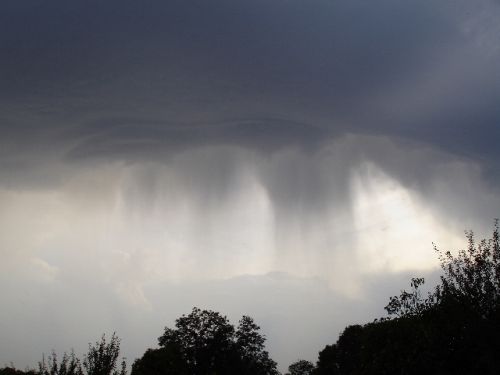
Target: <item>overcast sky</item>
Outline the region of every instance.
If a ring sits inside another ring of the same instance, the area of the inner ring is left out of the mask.
[[[254,317],[268,339],[268,349],[282,370],[298,357],[315,361],[319,350],[335,341],[346,324],[367,322],[382,315],[389,296],[406,287],[410,276],[426,276],[435,281],[438,264],[431,242],[450,250],[466,246],[463,230],[474,229],[480,237],[487,235],[500,211],[500,2],[495,0],[422,0],[416,1],[306,0],[3,0],[0,5],[0,344],[0,365],[35,366],[43,352],[75,350],[79,355],[103,333],[117,332],[129,362],[142,355],[177,317],[196,306],[220,311],[236,323],[243,313]]]

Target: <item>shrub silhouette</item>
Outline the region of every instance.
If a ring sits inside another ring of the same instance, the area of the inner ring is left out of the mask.
[[[59,363],[55,352],[48,356],[47,362],[44,355],[42,359],[38,364],[38,375],[83,375],[80,361],[72,350],[70,354],[64,353],[61,362]]]
[[[89,350],[83,361],[83,367],[87,375],[126,375],[126,365],[125,360],[122,361],[120,371],[117,370],[117,362],[120,351],[120,340],[114,332],[109,342],[106,342],[105,335],[102,336],[100,341],[97,342],[93,345],[89,344]]]
[[[6,366],[2,368],[0,368],[0,375],[36,375],[36,374],[35,370],[27,369],[24,371],[15,368],[13,364],[9,365],[11,366]]]
[[[290,365],[288,368],[288,373],[285,375],[310,375],[314,369],[314,365],[310,362],[306,360],[298,360]]]
[[[120,340],[114,332],[109,342],[107,342],[104,334],[100,340],[93,345],[89,343],[89,348],[87,353],[84,357],[83,364],[76,356],[72,350],[70,354],[64,353],[60,363],[57,359],[57,355],[54,351],[46,360],[44,355],[42,359],[38,364],[38,368],[37,375],[126,375],[126,363],[124,359],[121,364],[120,370],[117,369],[117,362],[120,351]]]

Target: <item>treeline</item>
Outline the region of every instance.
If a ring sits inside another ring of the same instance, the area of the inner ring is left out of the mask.
[[[217,312],[195,308],[188,314],[176,319],[175,328],[165,328],[163,335],[158,338],[158,348],[147,349],[143,356],[132,363],[131,375],[227,375],[231,374],[252,375],[279,375],[276,362],[271,359],[265,348],[265,337],[259,333],[260,327],[248,316],[243,316],[235,328],[226,317]],[[119,366],[120,340],[114,333],[108,342],[104,336],[93,345],[89,344],[88,352],[81,361],[73,352],[64,354],[59,361],[55,352],[40,361],[37,369],[18,370],[12,365],[0,369],[0,375],[127,375],[127,368],[124,358]]]
[[[443,273],[437,286],[424,297],[419,290],[425,279],[419,278],[411,279],[411,291],[402,291],[400,295],[392,297],[385,308],[390,316],[365,325],[354,325],[346,328],[335,344],[329,345],[320,352],[317,364],[310,374],[318,375],[391,374],[500,374],[500,250],[498,219],[491,238],[477,243],[472,232],[467,232],[468,247],[455,254],[435,249],[440,261]]]
[[[435,249],[440,261],[443,274],[438,285],[424,296],[420,292],[425,279],[412,278],[410,291],[403,290],[400,295],[391,297],[386,308],[388,316],[367,324],[348,326],[334,344],[326,346],[319,354],[317,364],[301,359],[289,366],[287,375],[434,374],[500,374],[500,253],[499,224],[496,220],[491,239],[476,241],[472,232],[467,232],[468,247],[455,254]],[[149,349],[132,364],[131,375],[278,375],[277,365],[265,349],[265,338],[251,317],[243,316],[236,328],[219,312],[194,308],[191,313],[176,319],[175,328],[166,328],[155,349]],[[89,347],[88,353],[80,361],[73,352],[64,355],[59,361],[55,353],[39,362],[38,369],[21,371],[11,366],[0,369],[0,375],[126,375],[127,369],[124,359],[119,366],[120,341],[114,334],[108,343],[105,337]]]
[[[38,364],[38,369],[27,369],[24,371],[17,369],[12,365],[0,369],[0,375],[127,375],[126,363],[124,358],[118,367],[118,361],[120,350],[120,340],[114,333],[108,343],[104,334],[101,339],[93,345],[89,343],[89,348],[87,354],[83,357],[83,361],[78,358],[73,351],[64,354],[59,361],[57,355],[54,351],[48,357],[42,356],[42,360]]]

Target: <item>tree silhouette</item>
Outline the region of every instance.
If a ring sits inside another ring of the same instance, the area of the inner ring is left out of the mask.
[[[499,314],[500,292],[500,253],[499,222],[496,218],[492,238],[484,239],[477,244],[472,231],[465,232],[468,240],[468,246],[466,250],[461,250],[455,256],[449,251],[443,252],[436,248],[444,274],[441,278],[441,284],[438,288],[437,292],[440,298],[451,298],[468,305],[483,318],[491,317]]]
[[[117,370],[117,362],[120,351],[120,340],[114,332],[110,341],[106,343],[105,335],[102,336],[100,342],[98,341],[93,345],[89,344],[89,350],[83,361],[83,366],[87,375],[126,375],[126,364],[124,359],[122,362],[120,371]]]
[[[117,362],[120,351],[120,339],[113,333],[110,341],[107,342],[104,334],[100,340],[93,345],[89,343],[88,353],[84,357],[83,363],[78,359],[72,350],[70,354],[64,353],[60,362],[58,362],[56,353],[54,351],[48,356],[46,361],[45,355],[38,364],[38,368],[37,375],[126,375],[126,363],[123,358],[119,371],[117,368]]]
[[[414,315],[419,315],[434,308],[441,307],[447,304],[461,305],[476,313],[482,318],[486,318],[499,315],[500,295],[500,253],[499,222],[495,220],[492,238],[484,239],[477,243],[473,231],[466,231],[468,246],[466,250],[459,250],[455,256],[449,251],[442,251],[433,245],[440,261],[440,265],[444,273],[440,278],[441,282],[435,289],[433,293],[429,293],[424,300],[420,293],[419,287],[424,284],[424,278],[415,278],[411,279],[412,292],[403,290],[399,296],[390,297],[390,302],[385,308],[389,315],[395,315],[399,317]]]
[[[188,316],[184,315],[176,320],[176,329],[166,328],[164,333],[159,339],[159,344],[163,347],[170,346],[179,348],[183,358],[193,374],[201,374],[207,371],[207,373],[218,370],[230,361],[234,353],[234,348],[232,340],[234,336],[234,328],[225,317],[216,312],[194,308]]]
[[[429,292],[427,297],[423,299],[419,288],[425,283],[425,278],[412,278],[410,284],[412,288],[411,292],[407,292],[406,290],[401,291],[400,296],[396,296],[390,297],[390,302],[384,309],[387,311],[388,315],[394,315],[398,317],[409,316],[418,316],[427,311],[436,305],[438,301],[438,296],[434,293]]]
[[[24,371],[15,368],[13,364],[9,365],[11,366],[6,366],[2,368],[0,368],[0,375],[36,375],[36,371],[31,369],[27,369]]]
[[[255,323],[251,317],[247,316],[243,316],[239,322],[238,327],[235,333],[236,339],[236,348],[239,355],[240,371],[244,374],[277,374],[276,368],[276,364],[269,356],[268,352],[264,350],[265,348],[265,337],[259,333],[260,327]]]
[[[134,362],[132,366],[132,374],[137,375],[190,375],[190,369],[184,358],[179,346],[175,344],[170,343],[158,349],[148,349],[142,357]]]
[[[298,360],[290,365],[288,368],[288,373],[285,375],[311,375],[315,367],[312,363],[306,360]]]
[[[391,318],[383,318],[367,324],[347,327],[335,344],[326,346],[320,353],[314,375],[357,374],[497,374],[500,367],[500,268],[500,246],[498,221],[496,219],[492,238],[476,243],[472,231],[466,232],[468,243],[467,249],[455,253],[439,251],[435,246],[443,272],[440,283],[424,298],[419,289],[425,283],[423,278],[412,278],[410,292],[403,290],[399,296],[391,297],[386,309]]]
[[[74,351],[71,351],[70,354],[64,353],[61,361],[59,364],[58,362],[56,353],[54,351],[48,357],[46,362],[44,355],[42,359],[38,364],[38,375],[83,375],[80,361],[75,355]]]
[[[270,359],[268,354],[264,349],[265,338],[258,332],[259,328],[250,317],[244,316],[240,321],[237,329],[220,313],[209,310],[202,310],[195,307],[190,314],[182,316],[176,320],[175,328],[165,328],[164,334],[158,338],[160,349],[149,349],[142,358],[135,361],[132,370],[133,375],[179,374],[202,375],[209,375],[214,374],[221,375],[230,374],[267,375],[278,374],[275,362]]]

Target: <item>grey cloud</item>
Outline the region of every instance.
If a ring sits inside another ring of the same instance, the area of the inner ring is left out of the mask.
[[[82,141],[69,151],[67,159],[95,158],[131,160],[149,159],[155,160],[159,155],[170,156],[174,153],[185,151],[186,149],[211,145],[229,145],[233,144],[248,148],[256,148],[270,152],[285,146],[299,145],[303,142],[313,145],[319,143],[327,132],[323,129],[290,120],[263,118],[236,120],[217,123],[204,122],[196,123],[184,123],[152,122],[146,119],[135,119],[100,119],[97,124],[85,125],[79,127],[69,134],[76,134]]]
[[[43,142],[58,143],[51,134],[61,132],[66,151],[73,157],[85,155],[138,158],[148,154],[219,142],[235,143],[250,147],[273,149],[293,142],[314,147],[318,140],[348,132],[407,137],[478,158],[486,158],[494,170],[496,130],[499,114],[495,104],[500,85],[496,65],[483,59],[486,52],[464,36],[452,2],[422,2],[408,4],[389,0],[372,5],[357,1],[286,1],[151,2],[146,5],[135,2],[55,2],[47,3],[32,1],[20,5],[8,4],[6,11],[2,44],[4,48],[2,98],[4,112],[18,120],[29,115],[26,120],[14,124],[7,119],[1,125],[6,136],[36,137],[37,148],[25,151],[35,153]],[[427,97],[438,94],[450,82],[439,83],[444,70],[463,65],[449,81],[457,82],[428,105],[421,104]],[[446,56],[454,54],[457,60],[440,63]]]
[[[450,90],[429,103],[422,105],[425,98],[439,91],[439,74],[450,67],[436,62],[450,51],[462,48],[471,53],[480,52],[464,41],[446,10],[445,2],[436,10],[425,3],[408,7],[388,2],[371,9],[355,2],[285,2],[250,3],[245,2],[212,4],[192,3],[153,4],[142,12],[135,12],[137,4],[131,2],[121,7],[93,4],[53,5],[52,11],[39,2],[31,26],[37,32],[37,46],[27,46],[21,41],[32,41],[33,34],[15,29],[21,22],[9,22],[6,27],[21,39],[18,45],[9,40],[12,51],[25,51],[17,58],[34,61],[45,60],[36,54],[46,42],[55,50],[55,57],[76,59],[62,65],[75,71],[68,73],[55,68],[52,79],[39,70],[24,73],[17,61],[12,64],[12,72],[6,76],[22,95],[22,99],[3,85],[5,117],[2,126],[5,170],[22,170],[47,159],[49,164],[55,159],[122,159],[129,161],[157,158],[189,148],[224,143],[270,151],[296,144],[315,150],[322,141],[348,132],[402,137],[422,141],[458,154],[471,156],[496,173],[498,111],[495,104],[499,86],[493,63],[484,62],[480,54],[477,61],[456,61],[460,65]],[[95,48],[108,39],[89,36],[83,25],[87,19],[97,25],[96,30],[114,41],[85,59],[75,58],[72,48]],[[160,56],[142,55],[135,65],[126,56],[140,46],[151,54],[162,46],[169,50],[182,48],[200,55],[159,52]],[[261,72],[274,64],[282,77],[276,80]],[[225,39],[218,50],[209,48],[218,37]],[[50,30],[42,31],[51,17],[58,18]],[[76,36],[59,42],[67,29]],[[242,70],[247,73],[232,72],[225,64]],[[94,7],[100,8],[97,17],[91,19]],[[10,150],[21,150],[13,160]],[[254,28],[243,29],[251,22],[258,23]],[[29,8],[16,15],[29,16]],[[52,67],[52,56],[48,56],[46,65]],[[65,17],[56,17],[66,6]],[[150,29],[143,24],[152,17]],[[162,28],[180,31],[171,34]],[[217,23],[217,17],[229,21]],[[108,56],[118,54],[115,60]]]
[[[500,114],[497,103],[500,92],[497,5],[488,0],[470,6],[465,0],[400,2],[266,0],[80,1],[5,0],[0,13],[0,249],[2,276],[0,295],[10,309],[1,310],[0,331],[14,343],[0,342],[1,361],[23,361],[19,354],[35,331],[39,334],[28,350],[32,362],[53,345],[62,350],[96,339],[103,331],[118,329],[132,359],[155,340],[163,326],[195,305],[217,309],[236,318],[245,312],[254,316],[268,334],[271,351],[283,365],[300,354],[312,358],[322,345],[333,342],[344,325],[376,317],[387,297],[406,285],[408,263],[398,264],[435,240],[451,246],[463,229],[489,229],[500,207],[498,191]],[[399,242],[398,229],[411,239]],[[274,270],[289,273],[257,276]],[[90,304],[98,309],[83,314]],[[81,324],[73,332],[75,316]]]
[[[255,81],[257,73],[259,84],[277,84],[273,79],[297,80],[301,83],[325,81],[325,72],[336,73],[335,82],[357,78],[360,83],[369,78],[380,77],[380,71],[388,71],[387,60],[399,67],[406,65],[411,57],[408,52],[432,42],[432,30],[447,30],[442,18],[433,19],[440,10],[425,4],[403,5],[395,1],[387,1],[368,8],[364,2],[340,2],[318,1],[307,3],[299,1],[246,1],[184,2],[178,1],[152,2],[147,5],[133,1],[69,3],[58,1],[49,3],[39,3],[14,14],[5,13],[4,27],[9,36],[3,43],[13,51],[12,61],[26,63],[24,52],[37,58],[37,78],[44,78],[52,72],[54,80],[83,77],[94,79],[114,77],[113,62],[117,63],[116,69],[133,69],[135,64],[149,68],[167,63],[159,72],[168,73],[169,67],[186,63],[191,73],[203,76],[217,72],[219,76],[234,73],[237,82]],[[24,28],[18,23],[16,17],[24,19]],[[424,23],[428,26],[424,30],[419,26]],[[398,59],[402,59],[404,64],[398,64]],[[108,70],[101,71],[101,65]],[[17,70],[23,66],[12,67]]]
[[[7,84],[3,86],[3,97],[6,103],[13,98],[44,103],[52,110],[67,115],[68,110],[82,112],[119,109],[126,112],[152,110],[154,119],[160,113],[160,121],[181,121],[192,116],[193,109],[204,115],[217,114],[216,122],[236,115],[245,119],[244,109],[282,119],[287,112],[293,120],[306,117],[312,125],[319,121],[322,126],[337,118],[350,117],[373,95],[401,76],[412,72],[423,58],[439,46],[437,35],[445,35],[445,41],[454,40],[449,20],[438,16],[443,10],[424,3],[404,5],[390,0],[368,8],[363,2],[240,1],[192,2],[152,2],[148,6],[130,1],[118,5],[112,2],[38,3],[6,18],[3,35],[17,35],[3,41],[8,57],[3,63]]]

